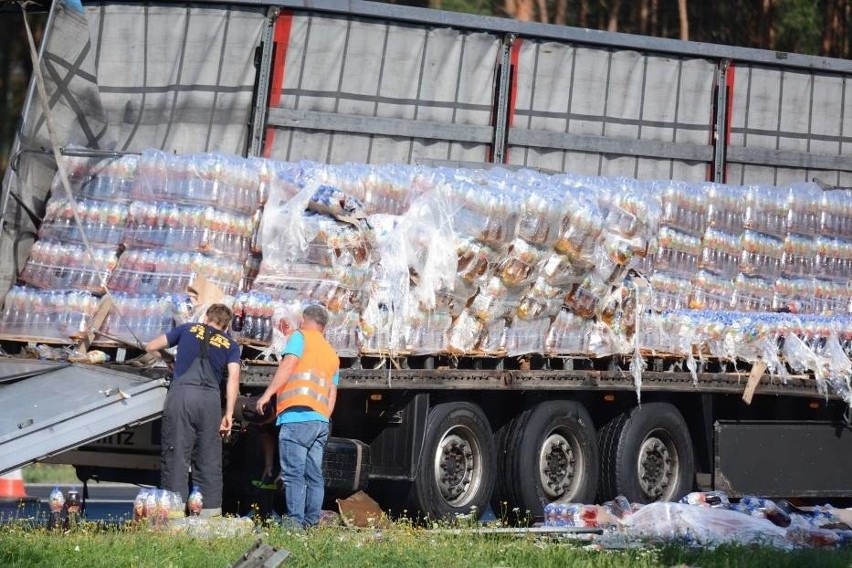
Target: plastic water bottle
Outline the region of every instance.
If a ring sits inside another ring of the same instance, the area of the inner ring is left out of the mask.
[[[187,500],[187,505],[190,516],[200,516],[203,506],[203,496],[198,486],[197,485],[192,488]]]
[[[48,500],[50,511],[47,528],[50,530],[54,529],[60,526],[61,515],[65,504],[65,498],[62,492],[58,487],[54,487],[50,493]]]
[[[134,499],[133,508],[133,517],[135,521],[140,521],[146,517],[146,505],[148,493],[148,489],[142,488]]]

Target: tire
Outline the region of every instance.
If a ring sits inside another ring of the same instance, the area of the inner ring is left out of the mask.
[[[539,404],[513,421],[513,431],[505,439],[504,466],[501,470],[503,477],[500,487],[507,487],[512,510],[517,507],[524,516],[542,516],[544,505],[555,500],[583,503],[592,503],[597,492],[599,472],[599,458],[597,438],[592,420],[582,404],[572,401],[548,401]]]
[[[693,449],[689,429],[677,408],[668,403],[648,403],[621,414],[613,419],[600,430],[599,439],[601,458],[600,479],[598,499],[602,502],[623,494],[631,502],[644,503],[676,500],[691,490],[694,482],[695,466]]]
[[[497,477],[491,504],[493,511],[498,518],[514,521],[518,520],[518,515],[510,514],[515,508],[520,509],[517,487],[518,484],[512,458],[517,453],[514,449],[518,443],[518,436],[523,430],[525,424],[530,414],[530,410],[526,410],[508,421],[495,432],[495,442],[497,453]]]
[[[480,408],[475,404],[464,402],[451,402],[437,405],[430,410],[421,454],[411,492],[410,501],[413,507],[429,518],[450,518],[458,514],[465,514],[474,509],[481,513],[488,505],[494,488],[496,476],[496,454],[490,424]]]

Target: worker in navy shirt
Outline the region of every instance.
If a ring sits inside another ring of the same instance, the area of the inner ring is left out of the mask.
[[[203,497],[202,516],[221,516],[222,496],[222,437],[231,430],[235,404],[239,388],[240,350],[235,340],[225,332],[232,318],[231,310],[223,304],[213,304],[207,310],[203,322],[183,324],[152,340],[146,346],[146,351],[155,351],[177,345],[177,351],[173,378],[168,391],[162,418],[161,459],[161,488],[179,493],[186,501],[188,494],[188,476],[191,465],[194,485],[198,485]],[[225,380],[225,410],[223,416],[221,408],[221,389]]]

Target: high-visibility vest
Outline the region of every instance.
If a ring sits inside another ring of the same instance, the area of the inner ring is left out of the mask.
[[[283,387],[277,393],[276,413],[279,414],[287,409],[295,407],[307,407],[317,412],[326,418],[330,418],[331,413],[329,396],[333,387],[333,378],[339,369],[339,359],[333,348],[318,331],[299,331],[304,336],[304,349],[303,354],[294,370]]]

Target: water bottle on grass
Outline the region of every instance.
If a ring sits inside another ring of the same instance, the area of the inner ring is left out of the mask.
[[[190,516],[200,516],[203,506],[203,497],[199,487],[195,485],[189,495],[187,502],[187,506]]]

